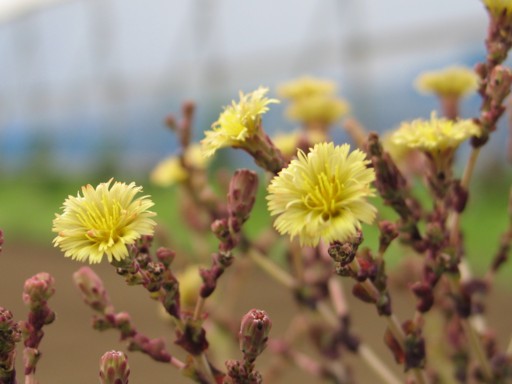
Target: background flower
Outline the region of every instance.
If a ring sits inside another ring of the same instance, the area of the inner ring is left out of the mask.
[[[99,184],[96,188],[90,185],[82,187],[82,197],[79,192],[76,197],[70,196],[64,202],[62,214],[57,214],[53,222],[52,231],[59,234],[53,241],[54,245],[59,247],[65,252],[65,256],[80,261],[88,260],[91,264],[100,262],[105,253],[110,263],[111,259],[120,260],[128,256],[127,245],[132,244],[143,235],[152,235],[156,224],[151,218],[156,214],[147,210],[155,204],[146,196],[139,197],[134,200],[135,195],[142,191],[142,187],[138,187],[133,183],[127,184],[119,182],[115,182],[110,189],[112,178],[108,182]]]
[[[418,119],[408,122],[403,122],[397,130],[392,134],[391,139],[394,144],[411,148],[415,148],[432,154],[441,151],[456,149],[462,142],[472,136],[480,136],[480,127],[470,119],[454,121],[450,119],[442,118],[437,118],[435,112],[432,112],[430,120]]]
[[[452,66],[441,70],[425,72],[419,75],[415,81],[416,88],[420,91],[426,93],[433,93],[442,96],[446,96],[461,97],[473,92],[477,89],[479,79],[477,75],[472,69],[460,66]]]
[[[357,149],[350,153],[350,145],[335,146],[331,143],[316,144],[307,155],[299,151],[298,158],[294,160],[273,179],[268,188],[268,207],[272,216],[277,215],[274,226],[282,234],[288,234],[293,238],[298,235],[301,245],[317,246],[321,238],[329,243],[336,240],[344,241],[353,236],[360,227],[360,222],[372,223],[377,210],[365,199],[373,194],[370,184],[375,178],[374,169],[366,167],[369,162],[364,153]]]

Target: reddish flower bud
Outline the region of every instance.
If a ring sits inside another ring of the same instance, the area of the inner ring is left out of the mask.
[[[73,274],[73,279],[76,285],[81,292],[84,302],[93,309],[99,312],[103,313],[112,307],[110,301],[107,291],[105,289],[102,281],[96,273],[90,267],[83,267]]]
[[[254,361],[258,355],[262,353],[266,346],[268,338],[268,335],[271,329],[272,323],[266,312],[262,310],[252,309],[242,318],[240,331],[239,334],[240,348],[243,353],[245,358],[250,361]]]
[[[230,216],[234,216],[240,221],[240,225],[248,219],[256,198],[258,186],[258,178],[255,172],[245,169],[238,169],[231,179],[229,187],[228,197],[228,209]]]
[[[129,384],[129,379],[130,369],[128,363],[128,359],[126,355],[122,352],[118,351],[109,351],[104,354],[100,359],[100,370],[99,375],[101,384]]]

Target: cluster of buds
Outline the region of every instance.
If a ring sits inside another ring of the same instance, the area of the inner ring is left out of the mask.
[[[240,233],[243,225],[248,219],[251,211],[255,202],[258,186],[258,178],[256,173],[247,169],[238,169],[235,173],[230,181],[227,197],[227,205],[228,217],[214,221],[211,227],[212,231],[220,241],[219,248],[220,252],[227,253],[231,251],[239,242]]]
[[[483,99],[480,116],[478,120],[482,130],[481,137],[472,137],[472,145],[475,147],[480,147],[488,140],[489,134],[495,130],[497,122],[505,110],[503,103],[510,92],[510,88],[512,84],[512,73],[509,68],[499,65],[492,67],[482,63],[477,65],[476,70],[482,79],[480,91]]]
[[[211,230],[219,240],[219,252],[212,255],[212,266],[209,268],[204,268],[200,270],[200,274],[203,280],[203,284],[200,289],[200,295],[203,299],[209,297],[215,290],[218,278],[223,274],[224,270],[232,264],[233,260],[231,252],[240,242],[242,226],[248,219],[255,202],[258,186],[258,178],[255,172],[245,169],[238,169],[230,180],[227,198],[227,207],[228,217],[215,220],[211,226]]]
[[[398,214],[400,218],[399,232],[403,241],[412,245],[418,251],[424,250],[424,243],[417,225],[421,214],[421,210],[419,202],[411,196],[406,180],[388,153],[384,151],[376,133],[370,133],[368,137],[367,150],[376,174],[375,186],[387,205],[391,206]]]
[[[14,320],[11,312],[3,307],[0,307],[0,383],[7,384],[16,384],[15,359],[16,351],[15,349],[16,345],[21,339],[21,332],[19,328],[18,323]]]
[[[23,291],[23,301],[29,308],[28,321],[22,321],[20,325],[23,335],[25,348],[24,353],[25,374],[29,377],[35,373],[37,363],[41,356],[39,349],[39,345],[44,335],[43,326],[50,324],[55,320],[55,314],[49,307],[47,302],[51,296],[55,293],[55,282],[53,277],[47,273],[41,272],[26,280]]]
[[[167,362],[171,361],[171,356],[166,350],[164,341],[160,338],[151,339],[139,332],[134,325],[129,314],[124,312],[116,313],[114,308],[111,303],[103,283],[99,276],[87,267],[82,267],[79,271],[75,272],[73,276],[76,285],[82,295],[83,301],[97,313],[93,318],[93,327],[99,330],[116,329],[120,332],[121,340],[128,340],[128,349],[134,351],[140,351],[148,355],[156,361]]]
[[[352,290],[354,296],[365,302],[375,304],[380,316],[389,316],[391,313],[391,299],[388,292],[387,283],[387,276],[385,272],[385,264],[383,258],[375,259],[368,248],[358,252],[358,249],[363,240],[362,232],[360,230],[357,235],[349,241],[343,242],[335,242],[331,243],[328,249],[328,253],[336,264],[336,273],[341,276],[346,276],[351,277],[357,281]],[[367,285],[364,284],[367,280],[371,282],[372,290],[369,290]]]

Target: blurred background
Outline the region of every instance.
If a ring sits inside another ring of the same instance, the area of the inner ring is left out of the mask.
[[[392,128],[404,120],[427,116],[438,107],[435,97],[419,95],[412,85],[417,74],[455,64],[471,66],[485,58],[484,40],[488,21],[483,5],[479,0],[431,0],[423,3],[404,0],[285,0],[277,1],[195,0],[0,0],[0,228],[4,230],[6,242],[0,258],[0,305],[21,309],[20,290],[25,278],[44,269],[63,277],[61,309],[75,316],[63,326],[70,332],[61,348],[84,349],[83,340],[74,342],[74,321],[87,322],[88,311],[76,301],[69,275],[77,266],[51,247],[51,220],[68,194],[75,195],[81,185],[114,178],[141,183],[154,198],[160,219],[171,230],[180,224],[172,204],[173,192],[148,185],[148,173],[161,158],[177,150],[177,139],[163,123],[168,113],[179,115],[182,101],[193,100],[198,104],[194,131],[197,141],[240,90],[248,92],[261,85],[268,86],[273,97],[278,84],[306,74],[334,80],[339,86],[339,94],[350,101],[352,114],[369,129],[381,132]],[[482,234],[470,241],[476,265],[486,265],[489,244],[481,242],[483,228],[493,229],[492,242],[505,225],[506,196],[510,178],[506,157],[508,136],[505,119],[484,150],[478,165],[479,178],[474,188],[492,207],[477,206],[465,216],[464,225]],[[295,126],[283,118],[284,104],[273,106],[263,121],[268,132],[291,130]],[[45,356],[47,382],[90,383],[94,379],[56,379],[58,361]],[[461,112],[463,117],[475,117],[481,100],[476,94],[464,100]],[[236,159],[255,170],[253,163],[240,152],[225,150],[220,154],[224,162]],[[333,132],[337,143],[350,140],[340,127]],[[83,324],[75,329],[87,338],[96,334]],[[71,375],[82,360],[92,358],[84,352],[68,370]],[[459,157],[462,165],[468,150],[466,146]],[[111,277],[112,272],[100,265],[99,270]],[[84,312],[75,312],[74,306],[80,307]]]

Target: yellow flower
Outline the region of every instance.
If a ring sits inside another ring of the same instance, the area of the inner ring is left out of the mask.
[[[177,277],[179,283],[180,297],[180,302],[182,307],[188,310],[193,310],[196,304],[197,300],[199,296],[199,291],[203,281],[199,273],[199,269],[203,266],[194,264],[188,266],[183,270],[177,273],[176,277]]]
[[[238,146],[250,137],[257,133],[261,122],[261,115],[268,111],[268,104],[280,102],[275,99],[270,99],[264,96],[268,92],[268,88],[261,87],[247,95],[240,92],[240,99],[238,103],[233,100],[232,105],[225,107],[218,120],[212,124],[212,130],[205,132],[205,137],[201,142],[204,156],[208,157],[213,155],[219,148],[230,146]]]
[[[299,131],[294,131],[287,133],[279,133],[272,137],[272,141],[274,144],[281,152],[284,156],[289,157],[293,156],[297,151],[297,149],[301,135]]]
[[[512,17],[512,0],[482,0],[482,1],[488,10],[491,15],[496,18],[501,18],[503,15],[509,21]]]
[[[183,167],[179,157],[174,155],[166,158],[159,163],[150,174],[150,181],[156,185],[163,187],[171,186],[171,185],[185,181],[189,177],[187,169]],[[200,145],[194,144],[187,147],[184,156],[184,161],[191,167],[202,170],[206,168],[210,160],[205,158],[202,155]]]
[[[287,108],[286,113],[290,119],[300,121],[305,123],[320,122],[330,125],[348,113],[349,109],[348,103],[331,95],[326,95],[319,94],[299,99],[293,101],[291,105]]]
[[[417,119],[410,122],[403,122],[400,126],[392,135],[391,139],[393,143],[410,148],[415,148],[430,153],[434,153],[449,150],[456,149],[462,142],[470,137],[480,135],[480,127],[471,120],[463,120],[455,121],[444,118],[437,118],[435,112],[432,112],[430,120]]]
[[[308,154],[299,151],[298,158],[294,160],[273,179],[268,187],[268,208],[272,216],[278,215],[273,225],[282,234],[288,234],[293,238],[298,235],[301,245],[316,246],[322,238],[325,242],[345,241],[355,234],[360,227],[360,222],[370,223],[375,219],[376,209],[365,199],[374,194],[369,184],[375,179],[374,169],[366,167],[369,162],[364,153],[357,149],[350,153],[350,145],[335,146],[331,143],[321,143],[314,146]]]
[[[415,83],[418,90],[425,93],[433,93],[442,96],[449,96],[460,97],[469,94],[477,89],[479,80],[477,74],[472,70],[468,68],[457,66],[453,66],[437,71],[426,72],[417,77]]]
[[[332,81],[320,79],[308,76],[304,76],[298,79],[285,83],[278,88],[278,94],[282,97],[294,100],[315,95],[334,95],[336,88],[336,84]]]
[[[143,235],[153,235],[155,223],[151,218],[156,214],[147,210],[155,204],[146,196],[134,198],[136,194],[142,191],[142,187],[138,187],[133,183],[127,184],[115,181],[111,188],[112,178],[108,182],[99,184],[96,188],[90,185],[81,187],[82,195],[78,193],[76,197],[70,196],[64,201],[62,214],[57,214],[53,222],[52,231],[59,235],[53,240],[54,246],[60,247],[67,257],[80,261],[84,261],[88,259],[89,263],[99,263],[105,253],[109,261],[125,259],[128,255],[127,245],[132,244]]]
[[[150,181],[154,184],[163,187],[171,186],[171,185],[185,181],[188,177],[188,174],[186,170],[182,165],[179,156],[171,156],[166,158],[159,163],[157,165],[150,174]]]
[[[282,154],[288,158],[295,156],[301,140],[302,139],[313,145],[322,142],[326,140],[326,136],[323,132],[315,131],[306,131],[304,132],[295,131],[288,133],[279,133],[275,135],[272,139],[272,141],[276,147],[280,150]]]

